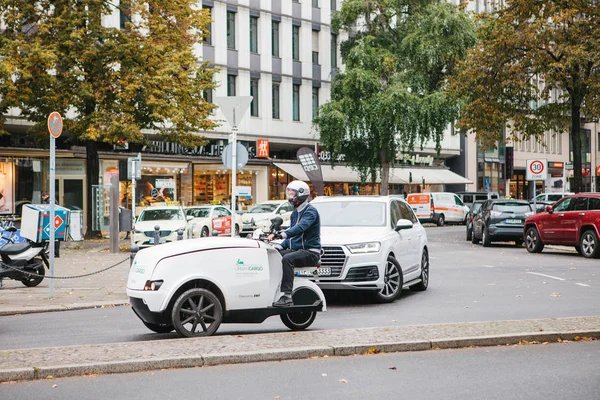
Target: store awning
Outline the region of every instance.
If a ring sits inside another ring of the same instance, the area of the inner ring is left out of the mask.
[[[440,168],[392,168],[390,171],[390,184],[408,184],[411,171],[412,173],[412,184],[422,184],[423,178],[426,184],[468,184],[473,182],[449,170]],[[338,166],[332,167],[328,165],[322,165],[323,178],[325,182],[337,182],[356,183],[361,181],[358,172],[347,166]],[[275,166],[283,170],[297,179],[307,181],[308,179],[300,164],[284,163],[274,163]]]

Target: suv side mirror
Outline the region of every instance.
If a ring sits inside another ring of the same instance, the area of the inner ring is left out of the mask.
[[[410,229],[413,227],[413,223],[409,220],[405,219],[399,219],[397,222],[397,224],[394,230],[397,232],[401,231],[402,230]]]
[[[553,206],[551,205],[547,205],[545,209],[546,211],[547,212],[551,214],[552,212],[553,214]]]

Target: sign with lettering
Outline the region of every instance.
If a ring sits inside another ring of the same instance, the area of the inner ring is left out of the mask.
[[[260,139],[258,140],[257,141],[257,157],[260,158],[269,158],[269,141],[265,139]]]
[[[434,156],[423,156],[416,154],[398,153],[397,156],[396,161],[402,164],[419,165],[423,165],[432,166],[434,161]]]
[[[149,141],[150,144],[142,147],[142,152],[148,153],[171,154],[175,154],[195,156],[214,157],[221,157],[226,146],[226,144],[221,144],[223,141],[209,140],[207,144],[203,146],[199,146],[192,148],[185,147],[173,142],[153,141]],[[248,152],[249,158],[257,158],[256,150],[257,142],[238,140],[237,142],[245,147]]]

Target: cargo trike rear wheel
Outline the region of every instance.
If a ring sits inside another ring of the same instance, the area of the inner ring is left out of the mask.
[[[292,330],[297,331],[307,329],[314,321],[316,317],[316,312],[293,312],[295,313],[281,314],[280,317],[285,326]]]

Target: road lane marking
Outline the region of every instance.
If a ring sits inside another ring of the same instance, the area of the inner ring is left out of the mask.
[[[553,276],[539,273],[533,272],[528,272],[526,273],[531,274],[546,277],[552,279],[563,281],[565,281],[565,279],[563,278]]]
[[[576,285],[584,287],[590,287],[590,285],[582,283],[575,283]]]

